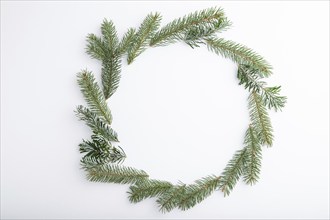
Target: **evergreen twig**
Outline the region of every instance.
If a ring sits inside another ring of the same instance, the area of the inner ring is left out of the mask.
[[[104,49],[106,52],[105,56],[102,60],[102,70],[101,74],[102,80],[103,92],[106,100],[107,99],[112,96],[118,87],[119,86],[121,67],[121,59],[120,55],[117,50],[119,42],[116,29],[112,21],[109,21],[105,19],[101,26],[101,30],[104,42],[105,47]]]
[[[180,184],[174,186],[168,190],[163,193],[157,200],[156,202],[157,202],[160,208],[160,211],[164,212],[168,212],[177,207],[182,197],[185,193],[186,187],[186,185],[182,183],[178,183]]]
[[[87,108],[80,105],[79,105],[76,110],[76,114],[79,119],[85,121],[87,125],[91,128],[94,134],[98,134],[105,138],[106,140],[115,142],[119,142],[117,133],[110,127],[110,125],[105,122],[102,118],[98,117],[95,113],[91,111]]]
[[[219,19],[219,20],[212,23],[207,26],[199,26],[193,27],[186,31],[184,35],[182,40],[192,47],[192,48],[201,46],[199,45],[201,44],[205,44],[205,39],[212,37],[216,37],[216,33],[222,32],[226,30],[231,26],[231,22],[226,18],[222,18],[224,19]]]
[[[115,92],[118,88],[121,76],[120,77],[121,66],[121,62],[120,55],[116,52],[115,52],[109,57],[105,58],[102,62],[102,71],[101,75],[102,79],[103,92],[106,99],[110,98]]]
[[[209,8],[201,11],[197,11],[189,14],[181,18],[176,19],[166,25],[159,30],[150,41],[150,46],[165,46],[171,43],[173,43],[184,38],[185,33],[192,28],[199,27],[208,27],[212,26],[216,22],[218,22],[225,19],[224,13],[221,8],[213,7],[214,8]]]
[[[127,32],[125,33],[118,46],[118,53],[122,55],[128,52],[128,49],[134,40],[134,38],[136,31],[134,28],[129,28]]]
[[[224,195],[225,196],[229,195],[232,190],[236,184],[243,172],[245,164],[246,158],[246,148],[241,149],[243,150],[238,150],[234,155],[233,157],[228,163],[221,175],[220,182],[220,188]]]
[[[170,190],[173,186],[170,182],[165,181],[153,180],[145,180],[147,181],[138,182],[130,187],[129,198],[130,201],[136,203],[142,201],[143,199],[160,196],[163,195],[166,191]]]
[[[84,70],[77,74],[78,79],[78,83],[86,101],[90,109],[96,114],[100,117],[104,119],[109,124],[111,124],[112,120],[112,116],[110,110],[107,105],[105,98],[101,91],[101,90],[96,82],[94,77],[92,73],[86,70]]]
[[[128,48],[128,55],[127,60],[128,64],[132,63],[136,57],[146,50],[147,46],[149,45],[149,41],[150,39],[158,28],[160,23],[161,17],[159,13],[154,13],[156,14],[149,14],[144,20],[140,26],[137,32],[132,39],[132,42]]]
[[[97,182],[119,183],[122,184],[133,184],[137,182],[146,180],[148,178],[148,174],[144,171],[135,169],[135,168],[116,165],[108,164],[102,164],[104,165],[95,166],[87,170],[87,177],[90,181]]]
[[[261,75],[258,70],[248,65],[244,64],[240,64],[238,68],[238,72],[237,76],[240,81],[239,84],[241,85],[243,84],[245,88],[251,91],[257,92],[261,97],[263,101],[264,105],[265,105],[270,109],[274,109],[275,111],[280,110],[284,107],[287,100],[288,99],[284,96],[280,96],[279,93],[281,89],[281,86],[270,87],[266,87],[266,83],[265,82],[260,80],[261,79],[260,75]]]
[[[247,131],[245,136],[244,143],[246,147],[246,164],[244,168],[244,181],[249,184],[255,184],[259,178],[260,171],[261,167],[261,161],[262,157],[261,150],[262,152],[261,147],[254,129],[250,124],[249,127]]]
[[[95,34],[88,34],[87,39],[86,53],[90,55],[93,58],[98,60],[102,60],[106,57],[107,51],[105,50],[106,46],[101,38],[96,36]]]
[[[87,46],[86,51],[91,57],[102,61],[102,69],[101,73],[102,81],[102,86],[105,99],[107,99],[113,95],[119,85],[121,68],[121,53],[118,49],[119,42],[116,29],[112,21],[109,21],[105,18],[102,23],[101,28],[102,38],[98,37],[93,34],[89,34],[87,38]]]
[[[220,176],[211,175],[200,179],[195,181],[195,183],[190,185],[187,185],[186,188],[184,195],[183,195],[178,203],[178,207],[182,210],[186,210],[191,208],[195,206],[197,204],[201,202],[209,196],[216,190],[218,189],[220,181]]]
[[[259,73],[264,77],[269,77],[272,73],[270,64],[262,57],[252,50],[240,44],[227,40],[220,38],[216,38],[213,37],[205,39],[205,41],[209,50],[217,54],[230,59],[238,64],[247,64],[252,66],[257,69],[259,69]]]
[[[92,135],[92,141],[89,141],[83,140],[83,143],[79,144],[79,147],[80,153],[86,153],[83,158],[89,158],[91,163],[92,161],[96,164],[105,164],[110,162],[113,163],[117,163],[123,161],[126,156],[122,149],[119,149],[115,147],[108,141],[101,136],[99,135]]]
[[[250,117],[252,124],[253,128],[255,129],[257,136],[260,141],[261,144],[265,144],[268,146],[272,146],[273,136],[272,131],[273,133],[273,131],[269,117],[265,106],[261,97],[258,93],[254,92],[251,92],[248,99],[248,105]]]

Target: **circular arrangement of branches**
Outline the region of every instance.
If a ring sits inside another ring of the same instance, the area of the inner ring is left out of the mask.
[[[268,77],[272,74],[271,67],[265,59],[252,50],[240,44],[218,37],[219,33],[228,29],[231,24],[221,8],[214,7],[192,13],[177,19],[160,28],[161,17],[159,13],[150,13],[143,21],[138,29],[129,28],[122,38],[118,38],[114,24],[110,21],[104,20],[101,26],[102,37],[90,33],[87,37],[87,44],[86,51],[91,57],[102,61],[101,77],[102,81],[102,88],[98,85],[91,71],[84,70],[78,73],[78,84],[87,103],[88,107],[78,106],[75,114],[91,128],[92,134],[89,140],[83,140],[78,149],[83,155],[81,162],[82,167],[87,173],[87,178],[91,181],[124,184],[130,184],[129,193],[129,201],[136,203],[148,198],[155,197],[161,211],[168,212],[175,208],[186,210],[196,205],[217,190],[222,191],[226,197],[230,193],[241,176],[246,183],[251,185],[257,182],[260,173],[262,154],[262,146],[272,146],[273,139],[272,128],[267,109],[281,110],[286,101],[286,97],[279,95],[281,86],[268,87],[262,79]],[[112,116],[106,102],[115,92],[119,85],[122,58],[127,56],[127,63],[131,64],[140,54],[150,47],[165,46],[177,42],[184,42],[192,48],[206,46],[208,50],[220,56],[230,59],[237,64],[237,76],[239,85],[243,85],[250,94],[248,98],[248,106],[250,122],[245,133],[243,148],[236,152],[220,175],[210,175],[197,180],[191,184],[178,183],[174,184],[166,181],[151,179],[145,171],[131,167],[123,166],[122,162],[127,157],[122,148],[118,146],[118,136],[111,126]]]

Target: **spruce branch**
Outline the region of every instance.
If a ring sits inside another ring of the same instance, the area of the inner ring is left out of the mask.
[[[251,92],[248,99],[248,104],[250,119],[252,123],[253,128],[255,129],[257,136],[260,141],[261,145],[265,144],[268,146],[272,146],[273,136],[272,131],[273,133],[273,131],[269,117],[261,96],[255,92]]]
[[[109,52],[113,52],[115,48],[117,48],[118,43],[118,39],[117,32],[115,26],[111,20],[109,21],[106,19],[104,19],[101,25],[101,31],[106,48],[108,48]]]
[[[87,43],[86,51],[91,57],[102,61],[103,60],[108,57],[108,58],[111,57],[117,47],[118,43],[118,38],[116,30],[114,25],[112,21],[108,21],[107,19],[104,19],[101,25],[101,28],[102,38],[96,36],[96,35],[92,34],[88,34],[87,39]]]
[[[118,149],[112,145],[109,141],[105,140],[102,136],[98,135],[92,135],[92,141],[89,141],[83,140],[83,143],[79,144],[79,147],[80,153],[86,153],[83,158],[87,158],[91,159],[88,161],[94,161],[96,165],[97,164],[114,163],[123,161],[126,156],[122,149]]]
[[[150,41],[150,46],[164,46],[182,39],[185,32],[190,29],[195,27],[202,26],[207,26],[211,25],[220,20],[225,18],[223,10],[220,8],[214,7],[194,12],[187,15],[181,18],[176,19],[166,25],[158,31]]]
[[[128,49],[132,43],[136,32],[137,31],[133,28],[129,28],[127,32],[125,33],[118,46],[118,53],[122,55],[128,52]]]
[[[91,111],[98,115],[97,116],[102,118],[110,125],[112,121],[112,118],[111,113],[108,107],[104,96],[102,93],[100,88],[96,82],[94,77],[92,73],[90,71],[84,70],[77,74],[78,81],[77,79],[81,92],[82,92],[87,103]]]
[[[275,111],[280,110],[284,107],[287,99],[285,96],[280,96],[280,94],[281,86],[270,87],[266,87],[266,83],[265,82],[260,80],[261,79],[259,70],[245,64],[240,64],[238,67],[238,72],[237,76],[239,80],[239,85],[244,85],[245,89],[256,92],[260,95],[263,101],[264,105],[268,107],[268,109],[272,109],[272,107]]]
[[[107,53],[107,52],[105,49],[106,47],[104,43],[101,38],[93,34],[88,34],[87,39],[86,53],[90,55],[91,57],[95,59],[100,60],[104,59]]]
[[[108,21],[105,18],[101,26],[101,30],[103,38],[104,44],[104,49],[106,52],[104,57],[102,60],[102,70],[101,74],[102,80],[103,92],[106,99],[110,98],[114,93],[119,86],[121,67],[121,55],[118,51],[118,46],[119,42],[116,29],[112,21]]]
[[[193,207],[197,204],[201,202],[206,198],[211,195],[214,191],[218,189],[220,181],[220,176],[211,175],[203,178],[199,180],[195,181],[195,183],[187,186],[184,194],[180,199],[179,203],[178,201],[178,206],[181,210],[185,210],[189,209]]]
[[[99,159],[92,157],[87,157],[85,156],[81,158],[80,163],[81,167],[86,171],[88,171],[90,169],[106,163],[105,161],[100,161]]]
[[[156,202],[157,202],[160,208],[160,211],[164,212],[168,212],[177,207],[182,197],[185,193],[186,187],[186,185],[182,183],[178,183],[180,184],[174,186],[168,190],[163,193],[157,200]]]
[[[251,184],[252,185],[256,183],[258,181],[261,167],[261,161],[262,157],[261,150],[262,152],[261,147],[257,137],[256,131],[254,129],[250,124],[249,127],[246,132],[244,143],[246,147],[246,165],[244,169],[244,180],[247,184]]]
[[[98,134],[105,138],[106,140],[115,142],[119,142],[117,133],[111,128],[109,124],[101,118],[99,117],[93,112],[87,108],[80,105],[79,105],[75,111],[78,118],[83,121],[90,127],[94,134]]]
[[[121,59],[120,55],[116,52],[114,52],[110,57],[106,57],[102,62],[102,71],[101,75],[102,79],[103,92],[106,99],[110,98],[115,92],[118,88],[121,76],[120,77],[121,67]]]
[[[146,180],[148,178],[148,174],[144,171],[135,169],[135,168],[116,165],[108,164],[102,164],[104,165],[100,165],[92,167],[87,170],[87,177],[90,181],[97,182],[119,183],[120,184],[133,184],[137,182]]]
[[[166,191],[170,190],[173,186],[170,182],[165,181],[153,180],[146,180],[144,181],[138,182],[130,187],[129,196],[130,203],[131,202],[136,203],[141,201],[147,198],[155,197],[163,195]]]
[[[236,184],[243,172],[245,164],[246,158],[246,148],[241,149],[243,150],[238,150],[234,155],[233,157],[228,163],[221,175],[220,182],[220,188],[224,195],[225,196],[229,195],[232,190]]]
[[[201,44],[205,44],[205,39],[212,37],[216,37],[216,33],[222,32],[226,30],[230,27],[232,23],[226,18],[223,18],[208,25],[198,26],[193,27],[187,30],[184,35],[182,40],[186,43],[192,48],[201,46],[199,45]]]
[[[131,44],[128,48],[128,55],[127,60],[128,64],[132,63],[136,57],[146,50],[147,46],[149,45],[149,41],[150,39],[154,34],[158,28],[161,20],[161,17],[159,13],[152,14],[152,13],[145,18],[131,42]]]
[[[281,86],[275,86],[273,87],[265,87],[261,95],[264,105],[266,105],[269,109],[274,108],[275,111],[280,110],[280,112],[285,105],[287,101],[287,97],[283,96],[280,96]]]
[[[267,77],[272,74],[271,70],[272,68],[268,62],[261,56],[249,48],[235,42],[227,40],[220,38],[216,38],[212,37],[205,39],[205,41],[209,50],[217,54],[230,59],[236,63],[241,64],[246,64],[250,65],[259,70],[260,75],[263,77]]]
[[[259,73],[258,69],[254,68],[249,65],[243,64],[239,64],[238,66],[237,77],[239,80],[239,85],[243,85],[245,89],[247,89],[249,92],[252,91],[259,93],[263,90],[266,84],[264,81],[261,81],[260,72]]]

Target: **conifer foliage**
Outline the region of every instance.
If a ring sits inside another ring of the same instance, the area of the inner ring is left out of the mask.
[[[191,13],[173,21],[160,28],[161,18],[160,13],[152,13],[146,16],[138,28],[129,28],[122,38],[119,38],[114,23],[105,19],[101,25],[101,37],[91,33],[87,37],[87,43],[86,52],[93,58],[101,61],[102,65],[101,72],[101,88],[96,81],[92,72],[83,69],[77,76],[77,81],[88,107],[80,105],[75,110],[77,117],[84,122],[91,130],[91,137],[79,144],[79,150],[82,154],[81,165],[87,174],[87,179],[94,182],[104,182],[130,185],[128,193],[130,202],[135,203],[154,196],[161,212],[168,212],[176,208],[183,210],[189,209],[201,202],[215,191],[221,191],[226,196],[230,194],[241,177],[246,184],[254,184],[258,181],[261,170],[262,146],[273,146],[273,130],[267,110],[282,110],[286,102],[286,97],[280,95],[281,86],[268,87],[263,79],[269,77],[272,73],[272,67],[264,58],[251,49],[238,43],[218,37],[220,34],[231,26],[231,22],[227,19],[222,9],[218,7],[214,7]],[[232,60],[238,67],[237,74],[238,84],[243,86],[250,94],[248,98],[248,106],[250,121],[245,136],[242,149],[236,151],[222,172],[217,175],[210,175],[197,180],[191,184],[187,184],[180,182],[176,184],[161,180],[150,179],[148,174],[142,170],[122,165],[126,156],[125,152],[119,145],[118,135],[111,126],[112,120],[112,115],[106,101],[114,94],[119,85],[123,56],[127,57],[127,63],[131,64],[148,48],[167,45],[178,42],[182,42],[187,44],[192,48],[204,46],[210,51],[222,57]]]

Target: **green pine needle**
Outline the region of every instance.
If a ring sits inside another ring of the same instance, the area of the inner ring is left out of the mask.
[[[185,210],[189,209],[193,207],[197,204],[201,202],[209,196],[216,190],[218,189],[220,181],[220,176],[211,175],[204,178],[198,180],[193,184],[186,186],[186,189],[184,194],[181,198],[178,204],[178,206],[181,210]]]
[[[261,152],[262,152],[260,144],[258,140],[257,135],[253,127],[250,125],[247,131],[245,136],[244,143],[246,147],[246,165],[244,169],[244,181],[248,184],[252,185],[256,183],[258,181],[261,168],[261,162],[262,156]]]
[[[205,40],[208,48],[211,51],[217,54],[230,59],[238,64],[246,64],[250,65],[259,70],[263,77],[267,77],[271,75],[272,74],[271,70],[272,68],[268,62],[261,56],[249,48],[246,47],[240,44],[227,40],[220,38],[216,38],[212,37]]]
[[[128,55],[127,60],[128,64],[132,63],[136,57],[146,50],[147,46],[149,46],[149,41],[150,39],[154,34],[158,28],[161,20],[161,17],[159,13],[152,14],[152,13],[146,17],[140,26],[137,32],[132,40],[132,42],[128,49]]]
[[[121,61],[120,54],[116,53],[109,57],[105,58],[102,62],[102,71],[101,75],[102,79],[103,92],[106,99],[110,98],[115,92],[118,88],[121,76],[120,77],[121,67]]]
[[[263,90],[264,90],[264,86],[267,84],[265,82],[260,80],[261,79],[260,75],[260,71],[258,71],[258,69],[253,68],[249,65],[243,64],[239,64],[241,65],[238,65],[237,77],[239,80],[239,85],[244,85],[244,88],[248,90],[249,92],[252,91],[259,93]]]
[[[205,44],[205,39],[212,37],[216,37],[216,33],[222,32],[226,30],[231,26],[231,22],[225,18],[221,19],[219,19],[219,20],[206,26],[207,25],[193,27],[186,31],[184,35],[182,40],[186,43],[193,48],[198,46],[199,48],[200,44]]]
[[[122,55],[128,52],[128,48],[130,47],[133,42],[136,31],[134,28],[129,28],[127,32],[125,33],[118,46],[118,53]]]
[[[98,134],[105,138],[106,140],[115,142],[119,142],[117,133],[111,128],[109,124],[108,124],[101,118],[87,108],[80,105],[79,105],[76,110],[76,114],[79,119],[86,122],[86,123],[92,130],[94,134]]]
[[[119,149],[115,147],[109,142],[101,136],[99,135],[92,135],[92,141],[87,141],[83,140],[83,143],[79,144],[79,147],[80,153],[86,153],[83,158],[90,158],[90,161],[94,161],[97,164],[104,164],[109,162],[114,163],[118,163],[123,161],[126,156],[122,149]]]
[[[244,85],[245,89],[248,89],[248,91],[253,91],[258,93],[261,97],[263,101],[264,105],[265,105],[270,109],[274,109],[275,111],[280,110],[284,107],[287,99],[285,96],[280,96],[280,94],[281,86],[270,87],[266,87],[266,83],[260,80],[261,76],[262,77],[259,70],[251,67],[251,66],[243,64],[240,64],[238,68],[238,72],[237,76],[239,80],[240,80],[239,85]]]
[[[145,180],[147,181],[138,182],[130,187],[129,198],[130,202],[136,203],[141,201],[147,198],[155,197],[163,195],[166,191],[170,190],[173,186],[170,182],[165,181],[153,180]]]
[[[107,51],[106,55],[102,60],[102,71],[101,75],[102,79],[103,92],[106,100],[107,99],[112,96],[118,87],[119,86],[121,67],[121,57],[117,50],[118,50],[118,46],[119,42],[117,34],[116,29],[112,21],[109,21],[105,19],[101,26],[101,30],[105,46],[104,50]]]
[[[104,59],[106,56],[107,52],[105,49],[106,47],[102,39],[93,34],[88,34],[87,38],[87,42],[86,53],[90,55],[92,58],[100,60]]]
[[[91,57],[102,61],[102,74],[101,72],[103,92],[106,100],[107,99],[112,96],[116,90],[119,84],[121,68],[121,54],[118,48],[119,42],[116,30],[113,22],[105,19],[104,20],[101,27],[102,38],[98,37],[93,34],[89,34],[87,38],[87,46],[86,51]]]
[[[221,8],[214,7],[212,8],[204,9],[204,10],[191,13],[181,18],[176,19],[166,25],[158,31],[150,41],[150,46],[164,46],[177,41],[183,39],[185,32],[195,27],[209,26],[222,19],[225,19],[224,13]]]
[[[248,106],[249,110],[250,118],[252,125],[256,132],[259,140],[262,145],[265,144],[270,147],[271,145],[272,147],[273,137],[273,133],[272,135],[273,130],[271,124],[266,108],[264,104],[261,96],[255,92],[251,92],[248,99]]]
[[[148,174],[144,171],[135,169],[135,168],[116,165],[106,164],[103,165],[95,166],[87,170],[87,176],[88,180],[95,182],[120,183],[118,184],[133,184],[137,182],[146,180],[148,178]]]
[[[156,202],[157,202],[160,208],[160,211],[164,212],[168,212],[172,210],[176,207],[177,207],[183,195],[185,194],[186,186],[185,184],[179,183],[179,184],[174,186],[168,190],[163,193],[157,200]]]
[[[92,73],[90,71],[84,70],[77,74],[78,79],[78,83],[86,101],[91,111],[93,111],[97,116],[102,118],[103,119],[110,125],[112,121],[112,118],[110,110],[107,105],[104,95],[102,93],[100,88],[96,82],[94,77]]]
[[[264,105],[266,105],[269,109],[273,108],[276,111],[280,110],[280,112],[285,105],[287,101],[287,97],[283,96],[280,96],[279,94],[281,90],[281,86],[275,86],[273,87],[265,87],[263,91],[262,90],[263,94],[261,95]]]
[[[229,195],[230,193],[233,189],[243,172],[245,164],[246,158],[246,148],[241,149],[243,150],[238,150],[234,155],[225,168],[221,175],[220,182],[220,188],[224,195],[225,196]]]
[[[115,26],[112,21],[108,21],[107,19],[104,19],[102,24],[101,25],[101,31],[103,38],[104,43],[105,45],[109,50],[110,51],[114,51],[118,44],[118,38]]]

